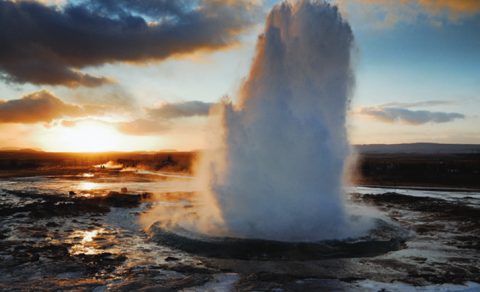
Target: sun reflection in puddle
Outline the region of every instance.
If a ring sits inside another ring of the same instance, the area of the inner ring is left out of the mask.
[[[93,190],[98,188],[98,184],[93,182],[81,182],[78,187],[81,190],[87,190],[85,191]]]
[[[68,237],[67,241],[71,246],[69,250],[70,254],[75,255],[85,254],[86,255],[97,255],[105,253],[117,254],[121,252],[121,249],[118,244],[118,235],[117,231],[106,228],[96,228],[98,229],[82,230],[77,230],[71,233]]]
[[[92,231],[85,231],[84,236],[83,240],[82,238],[82,243],[85,243],[93,241],[93,238],[98,235],[98,230],[94,230]]]
[[[78,230],[73,232],[69,237],[70,240],[73,244],[70,249],[70,253],[75,255],[78,254],[84,254],[91,255],[101,253],[101,251],[98,244],[95,240],[98,235],[104,232],[103,228],[87,231]]]

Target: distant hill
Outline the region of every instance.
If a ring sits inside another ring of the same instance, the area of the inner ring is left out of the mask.
[[[43,152],[43,150],[39,148],[28,148],[10,147],[0,147],[0,151],[5,152],[15,151],[22,152],[30,153],[31,152]]]
[[[400,153],[423,154],[480,154],[480,145],[476,144],[449,144],[427,143],[411,143],[409,144],[374,144],[354,145],[354,148],[361,154],[389,154]]]
[[[480,144],[450,144],[428,143],[406,143],[402,144],[365,144],[353,145],[359,154],[393,154],[397,153],[414,154],[480,154]],[[76,154],[74,155],[95,156],[110,155],[117,156],[140,155],[147,155],[164,154],[168,153],[172,154],[177,153],[177,150],[145,151],[119,152],[91,153],[70,153],[66,152],[62,153],[45,152],[40,149],[32,148],[28,148],[0,147],[0,154],[4,153],[15,154],[30,154],[32,159],[37,155],[42,156]],[[191,153],[201,152],[200,150],[190,151]]]

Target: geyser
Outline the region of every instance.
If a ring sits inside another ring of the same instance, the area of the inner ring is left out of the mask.
[[[225,102],[220,105],[217,114],[220,124],[220,133],[214,133],[218,141],[212,148],[201,161],[200,175],[206,183],[205,199],[216,207],[213,215],[202,218],[210,222],[208,230],[200,228],[204,232],[238,237],[290,241],[313,241],[351,236],[349,222],[344,206],[343,185],[343,174],[349,148],[346,131],[346,114],[353,81],[351,62],[353,36],[350,27],[341,17],[336,7],[321,1],[296,1],[292,3],[286,2],[274,7],[268,17],[264,33],[259,37],[256,55],[249,75],[242,87],[237,104]]]

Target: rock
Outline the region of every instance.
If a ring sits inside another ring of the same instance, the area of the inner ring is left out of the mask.
[[[51,245],[40,246],[42,247],[36,247],[34,250],[39,253],[41,253],[45,255],[45,257],[52,259],[64,259],[69,256],[69,252],[67,247],[68,246],[59,244],[60,245],[49,244]]]
[[[58,227],[61,226],[57,223],[53,222],[49,222],[45,225],[48,227]]]
[[[60,203],[47,202],[42,204],[38,204],[33,207],[29,215],[34,218],[50,218],[55,216],[64,217],[68,217],[77,216],[88,213],[106,213],[110,211],[108,207],[93,203],[86,200],[76,200],[72,202],[58,202]]]
[[[98,286],[92,290],[94,291],[92,292],[102,292],[107,291],[107,287],[109,286]]]
[[[97,273],[95,272],[103,271],[112,272],[115,268],[117,266],[124,262],[128,258],[124,255],[116,255],[111,253],[105,252],[107,253],[95,254],[91,255],[87,254],[80,254],[76,256],[85,264],[90,272]]]
[[[121,189],[121,193],[127,193],[128,191],[127,187],[122,187]]]
[[[133,194],[121,193],[113,191],[110,191],[105,198],[106,202],[110,205],[114,206],[115,207],[137,207],[140,203],[142,199],[142,196],[138,194]]]
[[[144,199],[149,199],[153,196],[151,195],[153,194],[146,192],[141,194],[143,200]]]

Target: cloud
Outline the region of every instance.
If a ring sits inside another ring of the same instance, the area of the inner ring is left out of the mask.
[[[81,115],[83,111],[81,107],[65,103],[47,91],[39,91],[23,97],[20,99],[4,101],[0,101],[0,123],[26,123],[49,122],[60,117],[67,116],[77,116]]]
[[[48,123],[54,120],[66,117],[81,117],[93,115],[103,114],[107,109],[100,106],[87,105],[83,106],[65,103],[60,99],[48,91],[43,90],[30,94],[18,99],[4,101],[0,100],[0,123],[26,123],[24,124],[44,122]]]
[[[63,120],[61,123],[62,126],[64,127],[71,128],[75,126],[76,125],[76,121],[68,120]]]
[[[202,116],[207,116],[211,107],[213,106],[213,103],[207,103],[199,101],[185,101],[187,102],[169,103],[165,103],[157,108],[152,108],[147,110],[150,117],[157,118],[169,119],[185,117]]]
[[[474,16],[480,14],[480,1],[476,0],[332,0],[340,6],[343,11],[352,16],[355,14],[361,14],[368,24],[374,23],[375,26],[383,28],[392,26],[399,22],[412,22],[421,18],[426,18],[436,24],[443,20],[454,21],[458,21],[463,18]]]
[[[113,124],[119,131],[127,135],[142,136],[161,134],[173,129],[178,123],[173,122],[172,119],[195,117],[208,115],[210,108],[215,104],[199,101],[183,101],[185,102],[169,103],[164,103],[159,107],[146,109],[146,117],[141,118],[130,121]]]
[[[360,110],[360,114],[371,117],[377,120],[390,123],[399,122],[412,125],[419,125],[429,123],[444,123],[453,121],[456,119],[464,119],[465,115],[458,113],[439,112],[435,112],[424,110],[411,110],[406,108],[386,107],[367,107]]]
[[[110,112],[125,113],[129,113],[142,110],[139,104],[140,100],[119,84],[113,84],[111,85],[102,87],[101,90],[94,88],[87,88],[85,87],[79,88],[73,91],[68,89],[58,89],[59,94],[62,94],[72,102],[78,104],[87,104],[105,108],[110,110]]]
[[[108,78],[90,75],[79,70],[83,68],[117,62],[132,62],[139,63],[164,59],[201,50],[214,50],[226,47],[235,42],[239,33],[252,24],[259,10],[257,5],[251,1],[191,0],[146,0],[142,1],[120,0],[88,0],[72,1],[62,6],[52,6],[33,1],[7,1],[0,1],[0,67],[1,77],[10,82],[58,85],[71,87],[84,86],[92,87],[111,82]]]
[[[393,102],[381,105],[381,107],[397,107],[406,108],[423,107],[427,107],[443,105],[449,105],[453,103],[451,101],[439,100],[427,100],[429,101],[413,102],[409,103],[397,102]]]
[[[48,5],[58,5],[56,6],[64,5],[66,4],[68,0],[10,0],[14,2],[30,1],[34,1]]]
[[[187,118],[207,116],[211,107],[215,104],[198,101],[183,101],[185,102],[169,103],[163,103],[160,107],[152,108],[147,108],[142,116],[136,118],[129,121],[117,122],[112,122],[96,119],[77,119],[63,120],[60,124],[64,127],[74,127],[78,122],[88,120],[114,127],[115,129],[124,134],[134,136],[149,136],[163,134],[176,128],[185,121],[173,121],[178,118]],[[83,106],[84,111],[90,112],[98,109],[94,108],[90,111],[88,106]],[[108,107],[105,111],[107,112]]]
[[[419,0],[419,5],[423,7],[427,11],[430,13],[437,14],[443,12],[447,12],[453,17],[459,17],[463,15],[469,15],[478,14],[480,11],[480,1],[476,0]]]
[[[147,119],[137,119],[132,121],[113,124],[117,129],[120,132],[127,135],[140,136],[146,136],[160,134],[165,132],[171,129],[172,125],[164,121],[155,120]]]

